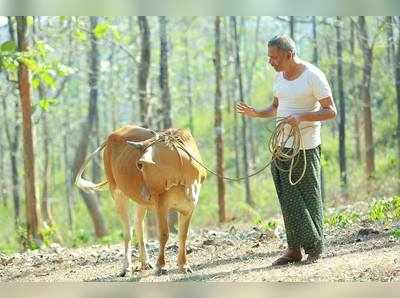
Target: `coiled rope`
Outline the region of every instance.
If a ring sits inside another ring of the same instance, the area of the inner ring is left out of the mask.
[[[183,146],[181,142],[176,142],[175,145],[182,150],[207,171],[212,174],[225,180],[232,181],[240,181],[257,175],[265,170],[273,162],[278,169],[284,172],[288,172],[290,185],[295,185],[300,182],[303,177],[304,177],[307,165],[306,154],[301,133],[302,130],[313,126],[304,127],[300,129],[298,125],[294,125],[290,124],[286,121],[286,117],[275,117],[277,124],[269,138],[267,146],[272,155],[271,160],[266,163],[263,167],[248,175],[234,178],[219,175],[218,173],[208,167],[198,160]],[[293,181],[292,176],[293,168],[297,166],[300,150],[303,154],[303,171],[299,178],[295,181]],[[284,162],[290,161],[289,169],[284,169],[278,166],[277,161]],[[293,141],[291,148],[288,150],[285,146],[291,137]],[[288,124],[290,127],[290,132],[286,133]]]

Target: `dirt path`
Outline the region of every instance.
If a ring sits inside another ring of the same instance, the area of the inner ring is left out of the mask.
[[[323,259],[318,263],[310,265],[292,265],[276,268],[271,267],[271,263],[285,248],[282,230],[277,237],[271,233],[266,233],[255,227],[243,226],[239,228],[233,226],[218,230],[204,230],[193,233],[190,238],[188,258],[194,273],[186,275],[178,274],[175,265],[177,247],[172,237],[166,254],[168,275],[155,276],[152,270],[134,274],[123,278],[115,277],[120,270],[123,254],[122,245],[104,246],[95,246],[79,249],[66,249],[55,245],[43,250],[17,254],[10,256],[0,255],[0,281],[142,281],[146,282],[163,281],[400,281],[400,241],[391,237],[383,227],[375,227],[368,235],[362,236],[358,233],[362,227],[354,225],[350,228],[326,231],[327,243]],[[154,264],[158,250],[156,241],[148,244],[150,260]],[[135,258],[138,252],[134,250]]]

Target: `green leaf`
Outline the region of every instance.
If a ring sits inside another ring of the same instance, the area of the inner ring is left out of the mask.
[[[55,85],[55,81],[53,77],[48,73],[44,73],[40,75],[41,77],[41,78],[45,84],[49,87],[53,87]]]
[[[93,31],[96,37],[100,39],[101,38],[106,34],[110,27],[110,25],[106,23],[101,23],[96,26],[96,27]]]
[[[25,64],[28,68],[34,72],[36,72],[39,68],[39,67],[36,61],[32,59],[26,57],[22,57],[24,58],[21,58],[21,62]]]
[[[78,29],[79,30],[76,30],[74,34],[77,39],[81,41],[86,41],[87,39],[86,33]]]
[[[15,42],[12,40],[8,41],[7,41],[2,44],[1,45],[1,51],[6,52],[15,52],[17,48]]]
[[[75,71],[76,70],[72,68],[63,64],[59,64],[58,66],[57,64],[57,75],[62,77],[70,75],[74,73]]]
[[[32,26],[33,24],[33,16],[27,16],[27,24],[28,26]]]
[[[115,41],[120,42],[121,42],[122,38],[121,34],[120,33],[116,27],[115,29],[114,25],[111,29],[112,30],[113,36],[115,40]]]
[[[36,76],[35,75],[32,79],[32,86],[35,90],[36,89],[39,87],[40,81],[38,77]]]
[[[39,100],[39,104],[40,108],[44,110],[44,111],[48,111],[50,107],[57,104],[58,103],[56,99],[48,98],[44,98]]]

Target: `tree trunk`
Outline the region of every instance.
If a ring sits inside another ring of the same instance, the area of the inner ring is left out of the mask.
[[[48,112],[44,110],[42,119],[43,141],[43,145],[44,161],[42,179],[43,184],[42,188],[41,209],[41,213],[43,220],[47,225],[52,226],[53,224],[53,220],[51,214],[51,209],[49,203],[49,179],[50,172],[49,151],[49,131],[48,116]],[[42,99],[46,98],[44,87],[40,83],[39,90],[39,98]]]
[[[25,173],[24,177],[25,181],[26,210],[27,222],[27,237],[28,241],[33,241],[37,244],[41,243],[40,225],[39,208],[36,196],[35,183],[33,138],[32,133],[32,121],[31,117],[32,113],[32,105],[31,92],[30,75],[27,66],[20,62],[18,68],[18,81],[23,119],[23,139],[24,167]],[[16,17],[17,23],[18,49],[19,52],[25,52],[28,50],[27,27],[27,16]]]
[[[5,177],[7,177],[5,173],[5,165],[4,161],[5,149],[3,143],[2,137],[0,137],[0,177],[4,177],[1,179],[0,186],[0,195],[3,205],[3,207],[7,207],[8,205],[8,197],[5,195],[8,193],[6,187],[7,189],[7,183]]]
[[[44,160],[42,177],[42,193],[40,203],[41,207],[40,209],[43,222],[47,224],[48,226],[52,226],[53,224],[49,203],[49,194],[50,172],[49,149],[49,138],[48,115],[48,111],[42,111],[42,120],[41,118],[42,126],[43,148]],[[40,21],[39,17],[34,17],[32,27],[33,31],[32,38],[34,47],[37,39],[38,32],[40,29]],[[40,81],[38,90],[39,100],[45,100],[47,97],[45,87]]]
[[[359,38],[363,53],[363,60],[364,64],[363,69],[363,98],[364,130],[365,138],[366,160],[366,172],[367,178],[371,178],[373,174],[375,168],[374,155],[374,149],[373,132],[372,123],[371,100],[370,88],[371,82],[371,77],[373,62],[373,50],[369,43],[369,39],[366,21],[364,16],[360,16],[358,19],[359,31]]]
[[[163,121],[163,127],[164,129],[172,127],[171,106],[170,92],[169,88],[168,69],[168,46],[166,28],[167,21],[165,16],[159,17],[160,33],[160,72],[159,83],[161,94],[161,98]]]
[[[16,230],[18,226],[20,221],[20,183],[18,167],[18,158],[20,134],[21,127],[20,122],[20,109],[18,100],[15,101],[14,112],[14,121],[8,122],[8,114],[7,110],[6,97],[2,97],[3,114],[4,126],[8,143],[9,143],[9,149],[11,168],[11,180],[12,186],[14,214],[14,225]],[[10,39],[16,42],[16,39],[14,25],[12,17],[8,17],[8,25],[9,29]],[[12,137],[9,124],[14,123],[14,134]]]
[[[10,162],[11,168],[11,188],[13,196],[14,220],[14,224],[16,229],[18,227],[20,220],[20,187],[18,165],[18,158],[20,134],[20,123],[19,118],[20,110],[18,101],[15,101],[14,112],[15,117],[12,121],[8,117],[9,113],[7,107],[6,101],[6,97],[4,95],[2,98],[2,104],[4,128],[6,135],[7,141],[9,145]],[[14,130],[14,135],[11,134],[10,123],[14,123],[13,132]]]
[[[393,17],[388,17],[388,27],[390,46],[390,55],[391,53],[390,61],[393,61],[394,69],[395,88],[396,92],[397,112],[397,127],[396,131],[397,147],[397,159],[398,167],[397,171],[398,175],[398,190],[400,193],[400,29],[398,30],[397,43],[397,51],[396,48],[396,40],[394,36],[393,23]],[[398,18],[398,22],[400,22],[400,18]]]
[[[189,128],[192,134],[194,136],[193,106],[192,82],[191,73],[190,63],[189,54],[189,44],[188,40],[187,35],[184,36],[185,54],[186,75],[187,91],[188,108],[189,120]]]
[[[149,25],[146,16],[138,16],[138,22],[140,30],[141,40],[141,45],[140,60],[138,76],[138,90],[139,94],[140,114],[140,121],[144,127],[149,127],[149,123],[148,114],[149,104],[147,92],[148,79],[149,75],[150,63],[151,54],[150,33]]]
[[[343,81],[343,56],[342,33],[342,21],[341,17],[337,17],[336,29],[337,53],[337,79],[338,85],[339,107],[339,113],[340,117],[339,122],[339,161],[340,171],[341,191],[343,196],[347,198],[347,180],[346,157],[345,132],[346,123],[345,119],[345,115],[346,109],[345,105]]]
[[[171,104],[169,85],[168,72],[168,52],[167,31],[166,24],[167,26],[167,21],[165,16],[159,16],[160,36],[160,72],[159,83],[161,94],[161,112],[163,116],[162,122],[164,130],[165,129],[172,127]],[[176,226],[178,221],[177,211],[171,211],[169,215],[169,225],[171,232],[177,232]]]
[[[385,17],[387,29],[386,31],[387,37],[387,44],[386,51],[387,49],[386,58],[387,66],[388,64],[390,68],[392,64],[392,60],[394,62],[396,61],[392,59],[396,56],[395,49],[395,43],[393,29],[393,17],[391,16],[387,16]]]
[[[236,177],[239,177],[241,172],[240,166],[239,147],[238,124],[238,114],[235,112],[233,112],[233,117],[234,119],[232,135],[234,147],[235,157],[235,173]],[[229,51],[229,65],[235,66],[232,62],[234,56],[234,52],[232,39],[234,39],[234,30],[232,29],[234,25],[233,21],[233,17],[229,17],[230,32],[230,36],[228,49]],[[236,104],[238,100],[237,97],[237,93],[235,81],[237,79],[233,76],[230,81],[229,88],[229,93],[234,102],[228,103],[231,105]]]
[[[292,40],[295,40],[295,18],[294,16],[290,16],[289,24],[290,36]]]
[[[67,204],[68,222],[71,230],[74,231],[74,223],[73,212],[74,198],[72,190],[72,175],[70,169],[69,148],[70,148],[69,144],[70,126],[70,106],[67,100],[68,96],[64,96],[64,121],[63,149],[65,186],[66,186]],[[72,37],[72,30],[70,30],[68,38],[69,42],[69,46],[70,50],[68,54],[68,65],[72,65],[72,50],[73,46]],[[70,94],[71,85],[68,85],[68,90],[67,94]]]
[[[216,146],[217,168],[217,172],[219,176],[218,178],[217,176],[218,194],[219,218],[219,222],[222,223],[226,221],[225,206],[225,187],[223,179],[224,172],[223,157],[223,126],[222,122],[221,99],[222,96],[221,91],[221,83],[222,79],[220,45],[221,41],[220,24],[220,17],[215,17],[215,48],[214,61],[216,81],[215,102],[214,122],[215,140]]]
[[[359,106],[358,102],[359,86],[357,83],[353,82],[351,84],[350,94],[352,94],[353,101],[354,101],[352,105],[354,110],[353,115],[354,113],[354,137],[353,137],[355,144],[354,143],[355,151],[356,161],[361,163],[361,145],[360,138],[361,138],[359,125],[359,110],[358,106]],[[350,70],[349,70],[351,79],[356,77],[355,60],[355,35],[354,37],[355,26],[354,21],[350,18],[350,51],[351,57]]]
[[[397,45],[397,49],[395,61],[396,61],[395,66],[395,85],[396,89],[397,105],[397,146],[398,152],[397,159],[399,167],[398,172],[397,170],[398,176],[398,183],[399,181],[398,189],[398,193],[400,193],[400,30],[398,30]],[[398,22],[400,22],[400,17],[398,17]]]
[[[395,61],[396,61],[395,66],[395,85],[396,89],[397,105],[397,145],[398,153],[397,158],[399,167],[398,174],[398,179],[399,183],[398,188],[398,193],[400,193],[400,30],[398,30],[397,45],[397,49]],[[400,21],[400,17],[397,17],[397,22],[399,23]]]
[[[313,16],[312,18],[312,22],[313,40],[313,64],[318,65],[319,59],[318,54],[318,50],[317,33],[317,29],[316,16]]]
[[[224,74],[223,74],[226,82],[225,86],[226,90],[225,93],[226,109],[227,113],[230,113],[232,104],[231,101],[233,97],[232,91],[231,76],[230,77],[231,72],[230,69],[231,61],[230,57],[231,57],[232,50],[230,45],[231,45],[228,32],[229,32],[229,26],[226,17],[223,17],[224,33],[224,47],[225,61]]]
[[[73,171],[73,177],[76,177],[78,171],[85,159],[88,150],[89,142],[88,136],[92,135],[93,133],[98,95],[99,55],[97,44],[97,39],[93,32],[97,25],[98,21],[98,17],[90,17],[90,42],[91,48],[89,54],[90,69],[89,76],[89,82],[90,96],[89,109],[86,122],[82,127],[82,133],[75,157]],[[97,199],[97,195],[93,193],[86,193],[80,190],[80,193],[83,198],[94,225],[96,238],[100,238],[106,235],[107,233],[105,222],[100,210]]]
[[[242,115],[242,140],[243,160],[245,180],[245,185],[246,203],[250,205],[250,206],[254,206],[254,202],[251,195],[250,184],[249,178],[247,177],[249,172],[248,165],[248,161],[247,138],[247,127],[246,118]],[[240,101],[244,102],[242,78],[241,66],[239,48],[239,40],[237,32],[236,17],[231,17],[232,19],[234,32],[236,55],[235,64],[236,74],[238,82],[239,92]]]
[[[252,105],[252,96],[251,96],[253,80],[254,75],[254,71],[256,68],[257,59],[259,55],[259,40],[258,42],[260,23],[261,17],[257,17],[257,20],[255,32],[255,39],[254,43],[255,49],[254,56],[248,72],[248,81],[246,94],[248,98],[249,104],[250,105]],[[249,117],[248,121],[249,127],[249,141],[251,156],[251,160],[252,168],[254,169],[255,168],[256,160],[256,147],[254,137],[254,128],[253,119]]]

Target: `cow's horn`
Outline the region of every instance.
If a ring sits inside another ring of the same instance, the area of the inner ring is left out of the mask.
[[[142,149],[144,145],[143,144],[142,142],[129,141],[125,141],[134,148],[137,149]]]

